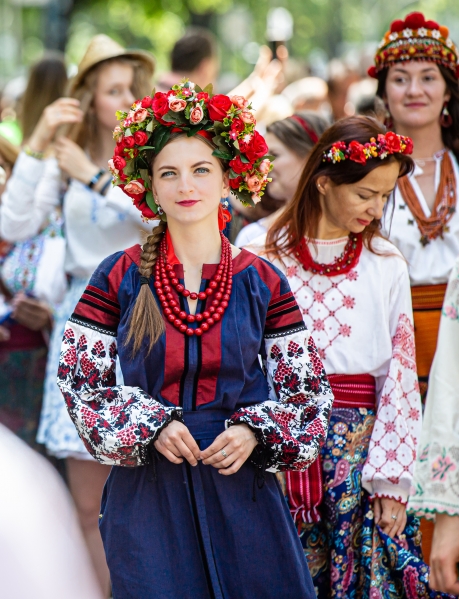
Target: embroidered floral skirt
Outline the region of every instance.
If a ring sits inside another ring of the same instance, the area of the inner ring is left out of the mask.
[[[345,599],[395,599],[438,598],[447,596],[431,591],[427,585],[429,568],[422,560],[420,545],[421,538],[418,520],[410,515],[402,539],[392,540],[374,524],[374,515],[368,493],[361,486],[361,474],[366,459],[375,417],[374,410],[351,408],[335,408],[332,413],[327,441],[322,452],[324,495],[320,510],[322,517],[320,522],[312,524],[302,523],[299,532],[318,599],[340,598]],[[348,464],[344,468],[344,459]]]

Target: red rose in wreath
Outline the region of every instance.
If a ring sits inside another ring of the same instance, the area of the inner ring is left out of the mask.
[[[392,153],[401,151],[401,145],[400,138],[393,132],[388,132],[385,136],[386,146],[387,150]]]
[[[144,146],[147,142],[148,140],[148,136],[145,132],[141,131],[138,131],[134,133],[134,138],[136,145],[140,146]]]
[[[251,163],[253,163],[258,159],[264,157],[268,152],[268,147],[263,136],[256,131],[254,131],[249,142],[247,144],[243,139],[239,140],[239,144],[240,150],[244,153]]]
[[[236,177],[238,178],[229,179],[230,188],[238,190],[240,185],[241,184],[243,180],[241,176]]]
[[[362,164],[366,164],[366,157],[364,153],[364,146],[356,141],[351,141],[349,145],[349,152],[350,150],[349,158],[353,161]]]
[[[252,165],[251,164],[242,162],[242,161],[239,155],[237,157],[230,161],[229,164],[230,168],[236,173],[241,174],[252,169]]]
[[[227,114],[232,105],[232,103],[228,96],[220,94],[217,94],[211,98],[208,104],[208,110],[210,118],[214,121],[223,121],[223,119],[227,117]]]
[[[156,118],[158,119],[164,116],[169,110],[169,104],[167,95],[161,92],[156,92],[152,102],[152,108]]]
[[[412,154],[413,150],[413,142],[411,138],[407,137],[404,141],[406,145],[405,149],[403,152],[404,154],[408,155]]]

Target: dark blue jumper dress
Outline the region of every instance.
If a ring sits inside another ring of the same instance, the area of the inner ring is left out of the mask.
[[[139,290],[139,246],[107,258],[96,271],[68,323],[63,342],[58,380],[71,416],[87,448],[100,462],[114,465],[103,493],[100,526],[116,599],[312,599],[315,595],[300,541],[273,470],[304,469],[314,461],[326,438],[332,395],[318,354],[285,278],[273,265],[243,250],[233,261],[233,288],[228,307],[221,321],[201,337],[186,337],[169,324],[149,355],[145,346],[133,359],[125,343],[129,316]],[[251,457],[235,475],[221,476],[213,466],[174,465],[154,449],[154,440],[173,418],[184,422],[203,450],[227,427],[245,422],[255,433],[259,443]],[[204,264],[201,290],[205,289],[217,266]],[[125,384],[116,386],[115,365],[118,352]],[[176,264],[176,277],[183,279],[183,268]],[[189,309],[182,297],[182,308]]]

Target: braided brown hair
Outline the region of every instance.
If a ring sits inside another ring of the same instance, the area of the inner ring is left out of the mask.
[[[145,284],[141,283],[140,289],[129,322],[129,327],[126,345],[132,344],[132,355],[138,353],[143,341],[147,336],[149,339],[148,354],[158,339],[165,330],[164,321],[157,303],[154,297],[149,284]],[[139,272],[141,276],[149,280],[159,255],[159,245],[167,226],[163,221],[155,227],[143,246],[140,261]]]

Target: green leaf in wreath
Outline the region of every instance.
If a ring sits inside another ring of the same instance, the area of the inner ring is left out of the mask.
[[[204,89],[203,91],[211,96],[213,93],[213,86],[212,84],[208,84]]]
[[[217,149],[213,151],[212,155],[220,159],[229,161],[233,158],[231,154],[227,152],[223,152]]]
[[[145,200],[149,208],[155,213],[157,212],[157,208],[158,208],[154,200],[154,199],[153,195],[151,191],[148,191],[145,197]]]
[[[163,126],[165,127],[160,127],[155,130],[153,137],[153,141],[155,152],[158,154],[163,148],[165,146],[171,135],[170,128]]]

